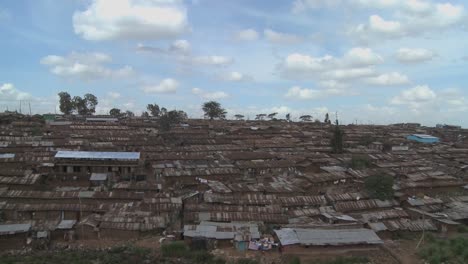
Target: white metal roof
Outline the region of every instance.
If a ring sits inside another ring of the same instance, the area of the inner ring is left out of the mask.
[[[103,152],[83,151],[58,151],[55,156],[55,158],[68,159],[77,159],[98,160],[139,160],[140,156],[140,152]]]
[[[27,223],[29,224],[8,224],[0,225],[0,235],[5,235],[12,234],[23,233],[28,232],[31,228],[31,224]]]
[[[107,173],[92,173],[90,179],[92,181],[105,181],[107,178],[108,177]]]
[[[13,153],[1,153],[0,156],[0,158],[6,158],[4,159],[9,158],[14,158],[15,156],[15,154]]]
[[[78,221],[74,220],[63,220],[58,224],[57,229],[69,229],[73,228],[73,227],[76,223]]]

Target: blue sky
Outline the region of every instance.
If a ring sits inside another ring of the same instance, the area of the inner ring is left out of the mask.
[[[105,113],[114,107],[141,113],[148,103],[184,110],[192,117],[202,117],[201,104],[209,100],[218,100],[228,111],[229,116],[240,113],[252,118],[257,114],[278,112],[280,117],[290,112],[295,118],[303,114],[311,114],[322,121],[326,112],[337,113],[343,122],[373,123],[418,122],[429,125],[447,123],[468,126],[468,76],[468,17],[467,2],[458,0],[435,1],[417,0],[297,0],[283,1],[153,0],[5,0],[0,3],[1,62],[0,67],[0,110],[13,110],[30,103],[33,112],[54,112],[57,106],[57,92],[66,91],[73,95],[94,94],[99,98],[98,113]]]

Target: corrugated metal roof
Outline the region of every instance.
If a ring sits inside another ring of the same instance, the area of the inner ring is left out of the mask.
[[[281,228],[283,229],[275,230],[274,231],[279,239],[282,246],[283,244],[283,246],[295,244],[301,243],[300,242],[294,229],[290,228]]]
[[[368,244],[382,244],[383,242],[376,234],[373,230],[361,228],[357,229],[294,229],[301,244],[308,245],[322,246],[327,245],[345,245]]]
[[[74,224],[75,225],[77,221],[75,220],[63,220],[57,225],[57,229],[69,229],[73,228]]]
[[[28,232],[31,228],[31,224],[27,223],[29,224],[8,224],[0,225],[0,235],[9,235],[13,234],[22,233]]]
[[[104,152],[82,151],[58,151],[55,156],[55,158],[66,159],[77,159],[98,160],[140,160],[140,152]]]
[[[103,181],[107,180],[107,176],[108,177],[107,173],[92,173],[90,179],[90,181]]]
[[[1,153],[0,156],[1,159],[14,158],[15,156],[15,154],[13,153]]]

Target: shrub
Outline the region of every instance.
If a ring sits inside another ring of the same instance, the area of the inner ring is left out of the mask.
[[[171,258],[172,257],[184,257],[188,256],[189,252],[189,248],[188,247],[184,242],[180,241],[176,241],[169,244],[163,244],[161,247],[162,256]]]
[[[386,175],[375,175],[367,178],[366,177],[365,184],[365,188],[370,197],[375,198],[382,200],[390,199],[393,198],[394,191],[393,189],[393,185],[394,181],[392,176]]]
[[[353,156],[351,160],[351,162],[350,167],[353,169],[363,169],[368,168],[371,164],[367,156]]]

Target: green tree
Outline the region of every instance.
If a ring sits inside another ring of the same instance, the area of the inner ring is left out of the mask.
[[[73,108],[73,104],[72,99],[69,93],[65,92],[61,92],[58,94],[59,98],[59,108],[62,113],[66,115],[70,115],[72,113],[74,106]]]
[[[227,113],[224,108],[221,107],[220,103],[219,103],[215,101],[208,101],[210,102],[205,102],[202,106],[202,108],[205,113],[204,116],[210,118],[210,120],[217,119],[224,119]]]
[[[109,111],[109,115],[113,116],[114,117],[121,117],[122,114],[120,109],[114,108],[113,108]]]
[[[76,113],[80,115],[87,115],[88,112],[86,107],[86,103],[84,99],[79,96],[74,96],[72,101],[73,103],[73,108]]]
[[[242,120],[244,117],[244,115],[238,114],[237,113],[234,117],[238,120]]]
[[[127,117],[135,117],[135,115],[132,111],[128,110],[127,110],[124,115]]]
[[[331,124],[331,122],[329,118],[329,113],[326,113],[324,123]]]
[[[187,114],[183,111],[171,110],[165,114],[160,116],[159,121],[160,130],[166,132],[171,130],[171,129],[174,125],[179,123],[186,119],[187,119]]]
[[[268,115],[264,114],[257,114],[255,119],[258,120],[264,120],[264,118]]]
[[[275,113],[268,114],[268,118],[272,120],[273,120],[278,113],[277,112],[273,112]]]
[[[310,115],[303,115],[299,117],[300,120],[304,122],[310,122],[312,120],[312,116]]]
[[[333,135],[331,139],[331,146],[334,154],[335,153],[343,153],[343,144],[344,132],[340,129],[339,125],[338,120],[336,120],[336,124],[334,128]]]
[[[84,95],[84,101],[86,106],[86,110],[88,115],[91,115],[95,113],[96,106],[98,105],[98,100],[96,96],[92,94],[88,93]]]
[[[149,117],[149,113],[147,111],[143,111],[141,114],[141,117],[144,118],[148,118]]]
[[[370,197],[375,198],[382,200],[391,199],[393,198],[394,191],[393,188],[394,180],[392,176],[386,175],[375,175],[369,177],[365,179],[365,188]]]
[[[159,106],[156,104],[148,104],[147,107],[147,109],[151,115],[157,117],[161,115],[161,112]]]

